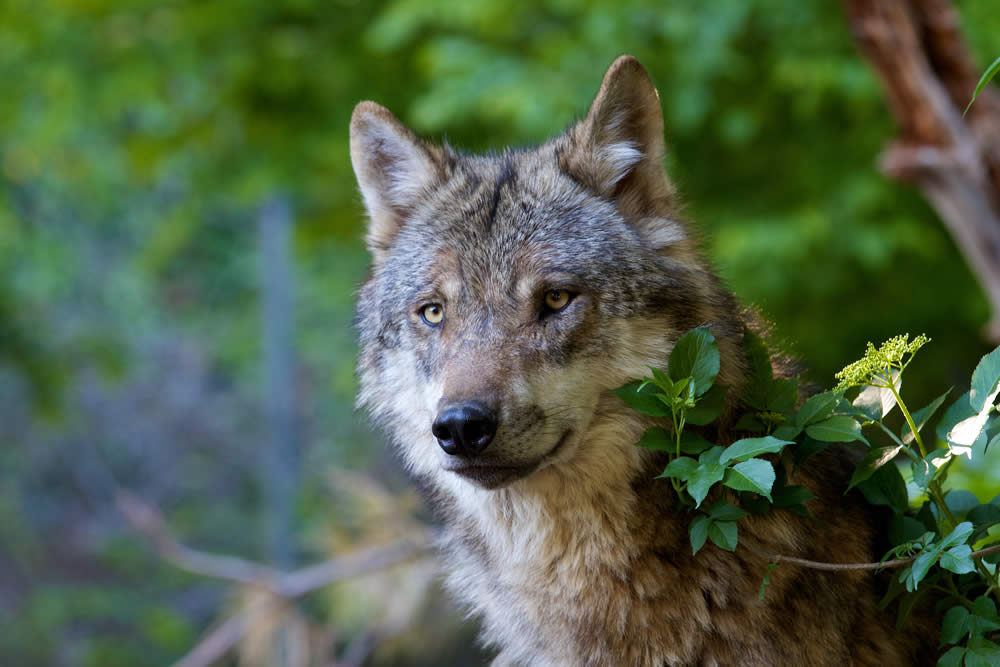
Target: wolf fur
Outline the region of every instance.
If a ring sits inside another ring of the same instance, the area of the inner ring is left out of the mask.
[[[663,123],[658,95],[645,69],[626,55],[611,65],[586,117],[540,147],[473,156],[420,140],[387,110],[371,101],[358,104],[351,119],[351,157],[369,218],[367,242],[374,259],[371,275],[361,289],[358,307],[360,402],[386,428],[410,471],[429,491],[446,527],[442,550],[448,587],[482,622],[482,640],[499,651],[494,665],[901,665],[934,663],[933,638],[896,633],[890,616],[879,613],[873,575],[866,572],[827,572],[783,566],[773,573],[763,602],[757,596],[769,553],[842,563],[876,560],[876,527],[862,499],[843,493],[850,470],[843,455],[829,451],[796,470],[794,479],[819,497],[807,505],[817,522],[780,510],[741,521],[740,547],[732,554],[709,544],[693,557],[686,532],[690,514],[677,509],[671,484],[654,478],[665,464],[660,455],[633,445],[655,421],[633,412],[608,391],[664,365],[675,340],[692,327],[710,325],[720,345],[720,382],[730,387],[727,415],[736,414],[747,372],[742,347],[743,324],[753,321],[710,270],[663,169]],[[447,454],[431,431],[443,407],[469,399],[487,406],[497,414],[495,434],[486,449],[469,459]],[[554,313],[543,305],[552,289],[574,295],[567,307]],[[723,443],[736,439],[725,416],[704,434]],[[441,307],[441,322],[425,321],[427,303]]]

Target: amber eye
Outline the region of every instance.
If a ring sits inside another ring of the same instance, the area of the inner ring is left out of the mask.
[[[431,303],[422,307],[420,311],[420,315],[424,322],[431,326],[435,326],[441,323],[444,317],[444,312],[441,304]]]
[[[568,290],[549,290],[545,295],[544,299],[546,308],[553,312],[557,312],[563,310],[570,302],[573,296]]]

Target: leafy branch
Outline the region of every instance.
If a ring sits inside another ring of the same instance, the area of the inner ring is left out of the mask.
[[[630,407],[665,424],[648,429],[636,445],[666,453],[667,464],[659,477],[670,480],[681,510],[690,512],[689,539],[695,555],[709,542],[733,552],[739,544],[739,523],[745,516],[783,509],[808,516],[804,503],[814,497],[807,488],[787,483],[784,466],[775,467],[772,458],[791,456],[797,465],[834,443],[856,442],[868,449],[848,482],[848,490],[857,487],[871,504],[888,506],[894,514],[888,530],[894,546],[879,563],[824,563],[747,548],[770,563],[761,588],[762,597],[772,570],[781,563],[822,570],[871,570],[902,568],[882,602],[883,608],[902,596],[900,623],[904,622],[920,597],[930,590],[942,592],[958,604],[943,619],[942,646],[955,645],[941,657],[941,665],[986,664],[976,660],[1000,660],[1000,648],[990,633],[1000,629],[995,603],[1000,602],[1000,547],[994,527],[1000,526],[1000,496],[985,504],[966,490],[945,488],[950,463],[981,445],[984,451],[1000,441],[1000,422],[995,405],[1000,395],[1000,347],[981,359],[972,376],[970,391],[956,399],[938,420],[935,442],[925,438],[925,431],[950,396],[950,389],[919,410],[911,410],[902,396],[902,378],[916,355],[930,340],[925,336],[896,336],[876,348],[870,342],[864,355],[836,374],[837,387],[800,401],[797,378],[775,377],[770,354],[761,338],[748,329],[744,331],[744,353],[751,374],[743,398],[745,409],[733,428],[748,435],[724,447],[685,427],[709,425],[721,416],[727,388],[716,385],[720,361],[717,345],[709,329],[698,328],[680,337],[671,353],[666,370],[650,369],[652,375],[614,390]],[[919,495],[912,504],[897,462],[905,456]],[[906,424],[898,434],[884,420],[898,407]]]

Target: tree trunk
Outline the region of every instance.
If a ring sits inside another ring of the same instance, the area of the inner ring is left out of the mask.
[[[881,156],[881,167],[886,174],[918,187],[940,215],[983,289],[991,308],[991,318],[983,334],[993,342],[1000,342],[1000,96],[986,88],[963,119],[962,113],[971,98],[981,72],[974,63],[960,32],[959,16],[948,0],[845,0],[846,10],[855,39],[879,77],[899,129],[899,135]]]

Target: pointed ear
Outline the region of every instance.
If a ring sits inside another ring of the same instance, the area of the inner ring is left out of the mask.
[[[674,192],[664,172],[663,161],[665,150],[663,136],[663,120],[658,94],[648,74],[641,64],[632,56],[620,56],[609,68],[585,119],[570,130],[571,148],[563,156],[563,167],[597,193],[614,199],[625,215],[649,215],[664,205],[669,205]]]
[[[370,218],[366,244],[377,262],[384,256],[396,235],[428,189],[441,179],[441,167],[438,152],[423,142],[388,110],[374,102],[366,101],[358,104],[354,110],[350,125],[350,144],[351,160],[363,199]]]

